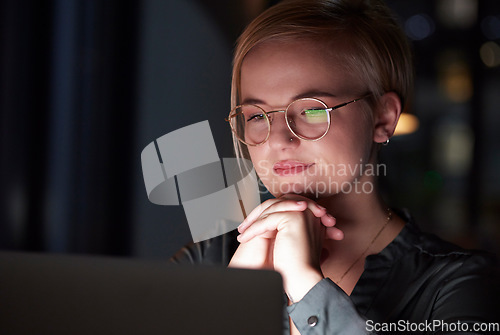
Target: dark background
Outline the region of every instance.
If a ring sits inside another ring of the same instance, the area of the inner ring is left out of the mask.
[[[3,0],[0,4],[0,51],[1,55],[0,128],[0,249],[129,256],[148,258],[167,258],[191,238],[182,206],[158,206],[148,202],[142,178],[140,153],[147,144],[170,131],[204,120],[209,120],[220,157],[233,157],[229,129],[223,118],[229,113],[231,55],[236,37],[249,20],[274,2],[263,0],[95,0]],[[409,208],[422,228],[466,247],[487,249],[500,255],[500,156],[498,148],[500,141],[500,3],[496,0],[443,0],[397,1],[387,1],[397,14],[414,47],[417,78],[413,114],[421,121],[417,132],[394,137],[381,153],[381,160],[388,165],[387,175],[381,181],[386,198],[392,206]]]

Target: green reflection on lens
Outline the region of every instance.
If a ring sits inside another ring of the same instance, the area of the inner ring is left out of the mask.
[[[321,123],[328,122],[328,118],[327,111],[324,109],[307,109],[303,111],[303,112],[306,117],[306,122],[309,123]]]

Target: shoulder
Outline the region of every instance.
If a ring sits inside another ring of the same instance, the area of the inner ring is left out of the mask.
[[[483,251],[466,249],[444,240],[433,234],[422,232],[408,214],[402,212],[402,216],[406,215],[406,225],[396,238],[381,254],[381,264],[386,265],[391,268],[390,273],[390,278],[413,287],[419,291],[430,289],[436,292],[446,292],[445,288],[449,287],[458,288],[484,285],[490,287],[495,286],[500,277],[498,258],[494,254]]]
[[[439,264],[454,264],[458,266],[461,264],[474,264],[494,267],[498,266],[498,261],[495,255],[484,251],[467,249],[446,241],[435,235],[421,231],[413,219],[408,212],[403,210],[397,213],[406,221],[406,225],[393,242],[388,246],[387,251],[395,259],[419,259],[420,261],[413,265],[417,266],[422,262],[422,266],[426,267],[428,262]]]
[[[416,287],[421,292],[432,297],[432,313],[434,317],[443,320],[467,317],[471,320],[498,320],[497,312],[500,307],[500,291],[498,285],[500,281],[500,275],[497,256],[484,251],[465,249],[445,241],[434,235],[424,233],[420,233],[417,240],[413,245],[414,250],[402,259],[403,263],[417,262],[415,266],[404,265],[403,267],[419,276]]]
[[[456,271],[462,271],[495,272],[498,268],[498,260],[495,255],[481,250],[476,250],[466,249],[442,239],[436,235],[422,232],[411,220],[406,225],[404,236],[402,236],[402,243],[406,253],[402,259],[418,261],[415,265],[423,268],[427,268],[432,265],[435,271],[443,271],[449,273]]]
[[[379,284],[373,294],[376,298],[367,309],[376,310],[376,315],[411,320],[426,320],[433,319],[444,320],[468,318],[472,320],[495,320],[496,317],[492,311],[498,310],[500,299],[498,284],[500,277],[497,258],[493,254],[478,250],[469,250],[448,242],[432,234],[421,232],[411,218],[395,240],[370,262],[370,277]]]

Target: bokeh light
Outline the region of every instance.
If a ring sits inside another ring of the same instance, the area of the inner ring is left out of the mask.
[[[414,132],[418,129],[419,125],[419,121],[417,117],[415,115],[406,113],[402,113],[401,115],[394,133],[394,136],[409,134]]]
[[[440,58],[437,65],[439,70],[439,79],[440,85],[446,97],[451,101],[457,103],[464,103],[470,100],[473,94],[473,86],[471,69],[466,57],[457,50],[455,49],[449,49],[441,54]]]
[[[478,0],[439,0],[437,8],[437,12],[441,22],[446,26],[450,28],[459,29],[465,29],[469,28],[473,26],[477,20],[478,10]]]
[[[500,65],[500,45],[492,41],[490,41],[483,44],[480,49],[480,56],[482,61],[486,66],[491,68],[496,67]]]
[[[435,30],[435,26],[434,22],[431,17],[425,14],[418,14],[410,17],[405,23],[405,31],[408,37],[413,40],[422,40],[428,37],[433,34]]]

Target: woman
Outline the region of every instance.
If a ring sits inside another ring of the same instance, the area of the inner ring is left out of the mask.
[[[241,156],[251,159],[262,182],[275,198],[265,202],[252,211],[235,232],[185,249],[175,257],[176,261],[220,263],[234,267],[275,269],[281,273],[289,303],[284,333],[333,334],[355,334],[396,330],[407,332],[416,330],[443,331],[465,324],[471,333],[475,323],[496,319],[494,299],[489,299],[495,286],[493,260],[483,254],[466,251],[420,232],[407,214],[389,209],[377,192],[376,178],[380,171],[376,153],[392,136],[401,112],[408,108],[412,89],[412,71],[411,56],[406,39],[383,1],[315,0],[293,0],[282,2],[263,13],[248,26],[238,41],[233,66],[232,103],[234,107],[228,119],[233,130],[236,151]],[[414,328],[423,323],[434,323],[432,328]]]

